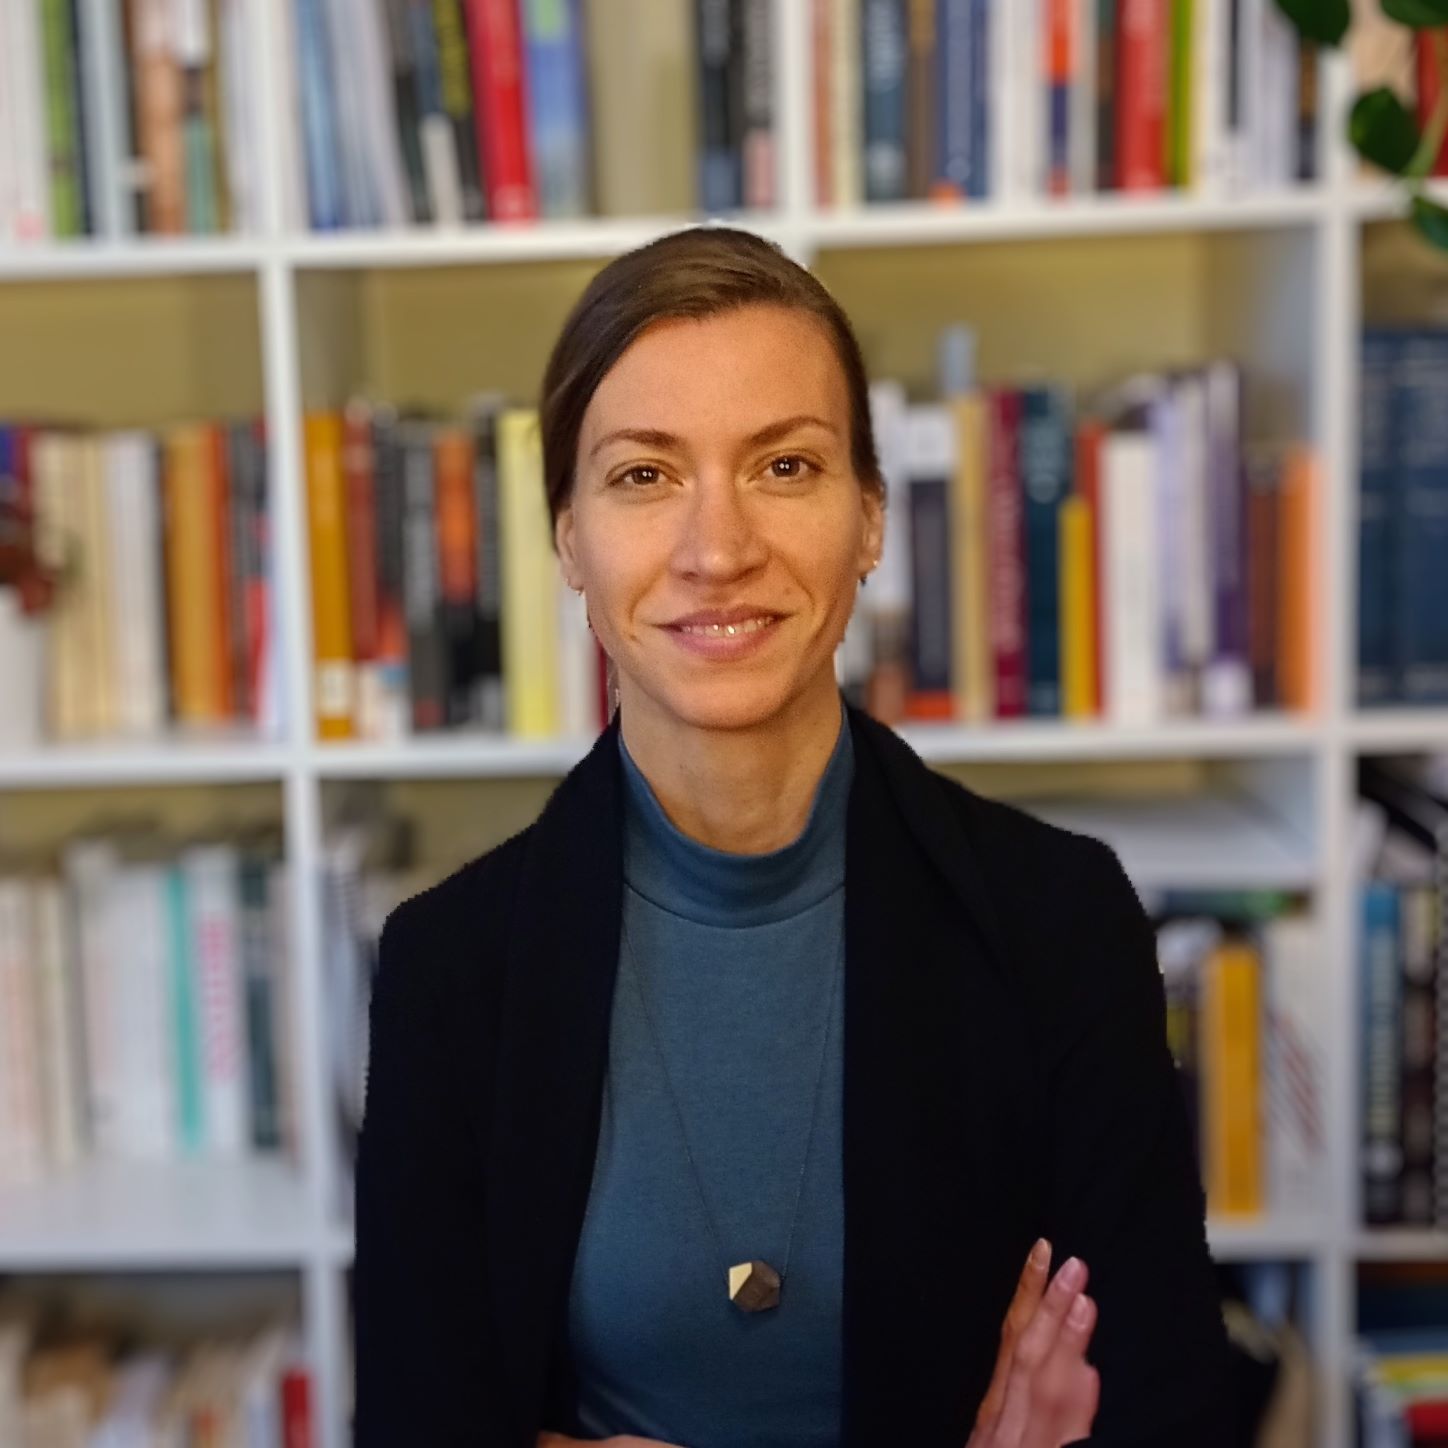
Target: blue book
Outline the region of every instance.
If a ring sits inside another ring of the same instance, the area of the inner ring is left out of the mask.
[[[908,35],[904,0],[862,0],[862,79],[865,198],[871,202],[903,200],[907,195],[907,99]]]
[[[971,110],[970,133],[971,155],[969,197],[986,200],[992,195],[994,183],[991,164],[993,116],[990,102],[991,8],[991,0],[971,0],[970,79],[970,100]]]
[[[697,43],[699,56],[701,147],[699,162],[699,202],[705,213],[714,214],[738,209],[743,203],[742,149],[742,0],[696,0]]]
[[[1393,621],[1402,702],[1418,705],[1448,703],[1448,541],[1448,331],[1424,330],[1404,334],[1394,368],[1392,427],[1396,451],[1393,487],[1391,565],[1397,579]]]
[[[1034,716],[1056,716],[1061,713],[1060,618],[1060,508],[1072,488],[1072,433],[1069,401],[1060,387],[1036,386],[1023,389],[1019,447],[1019,474],[1023,496],[1027,587],[1027,712]]]
[[[1400,1132],[1400,1046],[1402,1002],[1399,938],[1400,930],[1398,889],[1389,884],[1373,880],[1364,887],[1361,901],[1360,968],[1361,1010],[1361,1167],[1363,1219],[1366,1225],[1391,1225],[1401,1220],[1402,1148]]]
[[[956,429],[950,408],[927,404],[908,409],[904,437],[907,484],[911,579],[909,710],[918,717],[949,718],[952,712],[952,581],[949,502],[950,480],[956,464]]]
[[[299,63],[304,147],[308,183],[309,217],[312,228],[320,230],[337,229],[345,224],[333,100],[331,69],[321,0],[296,0],[295,10]]]
[[[579,0],[526,0],[524,18],[527,58],[529,125],[534,151],[540,214],[546,218],[581,217],[588,212],[588,125],[586,80]]]
[[[975,159],[972,147],[972,128],[974,121],[972,54],[973,0],[936,0],[936,66],[937,130],[935,148],[938,167],[937,180],[966,198],[972,194],[972,164]]]
[[[12,504],[18,500],[18,481],[15,476],[14,437],[12,430],[4,425],[0,425],[0,507]]]
[[[1392,623],[1394,612],[1390,522],[1394,472],[1392,407],[1394,367],[1402,335],[1395,330],[1371,329],[1362,338],[1360,393],[1357,644],[1358,650],[1357,702],[1361,705],[1378,705],[1396,696]]]

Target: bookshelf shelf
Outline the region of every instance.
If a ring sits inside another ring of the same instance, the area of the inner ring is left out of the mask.
[[[1223,1262],[1234,1262],[1309,1257],[1325,1249],[1332,1239],[1331,1224],[1323,1220],[1271,1217],[1259,1220],[1209,1219],[1207,1226],[1208,1241],[1214,1257]]]
[[[1361,752],[1424,752],[1448,750],[1448,708],[1406,709],[1385,708],[1377,711],[1360,711],[1352,721],[1349,732],[1352,743]]]
[[[220,237],[175,239],[141,238],[131,241],[82,240],[22,246],[0,246],[0,283],[45,280],[80,280],[148,276],[167,277],[254,272],[269,254],[266,244],[253,238]]]
[[[285,1162],[256,1159],[239,1162],[202,1162],[179,1165],[91,1164],[27,1187],[7,1188],[0,1226],[0,1271],[301,1267],[311,1258],[320,1236],[304,1179]]]
[[[192,783],[232,783],[282,780],[286,773],[290,756],[279,746],[237,734],[214,737],[56,744],[21,753],[0,754],[0,789],[8,790]]]
[[[1353,1255],[1359,1260],[1392,1262],[1448,1259],[1448,1232],[1438,1230],[1378,1229],[1360,1232],[1354,1238],[1352,1244]]]

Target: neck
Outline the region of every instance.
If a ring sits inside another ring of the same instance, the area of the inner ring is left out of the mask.
[[[620,681],[620,726],[626,747],[672,824],[685,835],[714,849],[739,854],[760,854],[780,849],[797,839],[806,825],[815,794],[842,727],[843,704],[832,671],[826,685],[793,702],[785,712],[753,727],[728,730],[700,728],[658,708],[645,695]]]

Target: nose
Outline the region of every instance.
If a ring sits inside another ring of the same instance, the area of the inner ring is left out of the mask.
[[[747,496],[729,473],[721,473],[699,480],[691,491],[690,504],[682,513],[680,534],[673,553],[673,566],[682,576],[713,581],[728,581],[757,569],[767,558],[767,550],[754,521]]]

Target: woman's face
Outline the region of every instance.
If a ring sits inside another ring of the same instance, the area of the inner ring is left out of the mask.
[[[823,325],[804,312],[756,304],[708,319],[670,319],[654,324],[634,341],[599,384],[582,419],[572,499],[557,521],[556,538],[566,579],[584,590],[595,631],[618,669],[621,702],[653,708],[699,728],[742,728],[774,718],[818,691],[835,691],[834,654],[849,620],[859,581],[879,556],[884,516],[875,491],[859,482],[851,467],[848,401],[844,375]]]

